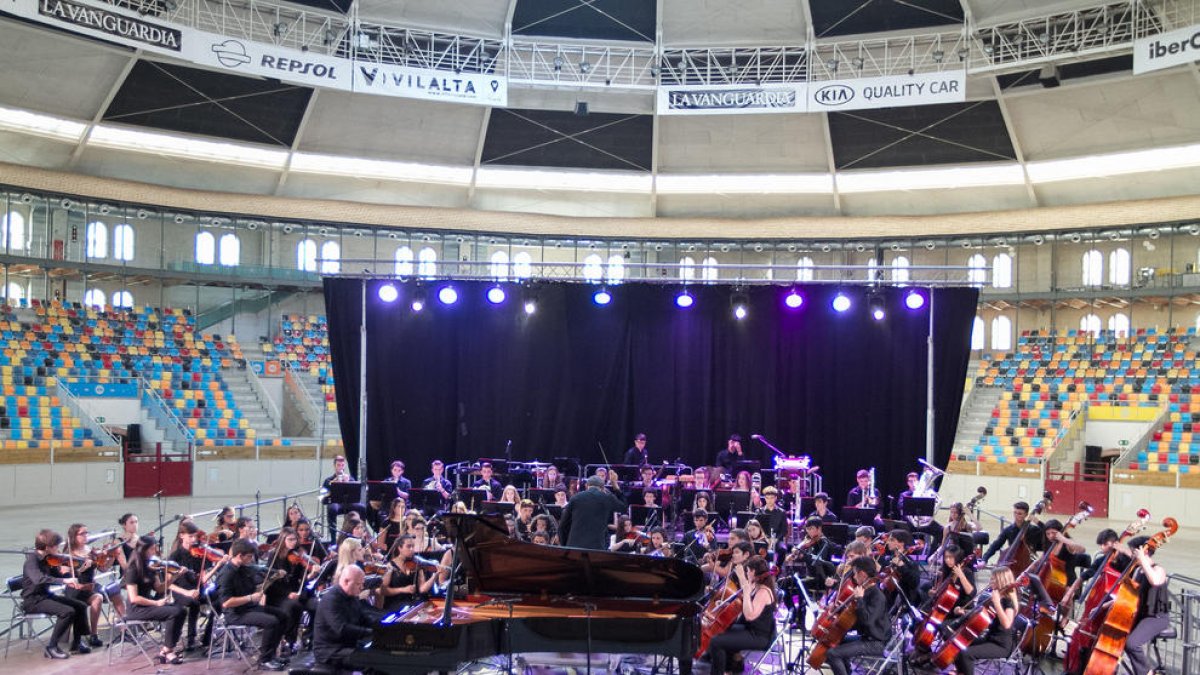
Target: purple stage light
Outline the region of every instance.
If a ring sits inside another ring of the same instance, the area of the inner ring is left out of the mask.
[[[608,304],[611,302],[612,298],[611,294],[605,289],[600,289],[594,293],[593,298],[595,304],[603,306]]]
[[[425,303],[423,299],[419,298],[414,298],[411,304],[411,309],[415,312],[420,312],[425,308]]]
[[[925,304],[925,297],[919,292],[914,290],[908,293],[905,299],[905,304],[908,309],[913,310],[920,310]]]
[[[683,308],[690,308],[694,303],[694,298],[685,290],[678,295],[675,301],[678,307]]]
[[[532,300],[526,300],[524,304],[524,310],[527,315],[531,315],[535,313],[537,308],[536,302]]]
[[[378,292],[378,296],[384,303],[391,303],[396,301],[398,297],[398,292],[395,286],[391,284],[386,284],[379,287]]]
[[[832,308],[839,313],[849,310],[851,306],[851,300],[844,293],[838,293],[832,301]]]
[[[740,320],[745,319],[748,313],[746,306],[740,304],[736,305],[733,312],[735,319]]]
[[[438,295],[439,301],[446,305],[454,305],[458,300],[458,293],[452,286],[446,286],[439,290]]]
[[[506,294],[502,287],[496,286],[488,290],[486,296],[488,301],[493,304],[502,304],[506,298]]]
[[[885,316],[885,311],[881,308],[875,308],[872,312],[873,319],[877,321],[881,321]]]
[[[799,309],[803,304],[804,300],[802,295],[798,291],[792,290],[789,294],[785,296],[784,302],[787,307],[793,309]]]

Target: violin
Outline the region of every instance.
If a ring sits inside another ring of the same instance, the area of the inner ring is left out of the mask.
[[[53,567],[63,567],[75,565],[82,565],[89,562],[89,558],[61,553],[48,553],[44,559],[47,565]]]
[[[93,562],[100,571],[107,571],[117,559],[117,557],[122,545],[121,541],[114,541],[108,545],[99,549],[95,549],[90,552],[90,556]]]
[[[225,553],[218,549],[202,544],[197,544],[189,547],[189,553],[193,556],[212,563],[217,563],[224,559]]]
[[[388,568],[386,563],[382,563],[370,561],[365,561],[362,565],[365,574],[370,574],[381,575],[386,573]]]
[[[622,539],[628,541],[633,541],[639,545],[646,545],[650,543],[650,537],[637,529],[633,529],[623,535]]]
[[[305,567],[312,567],[320,564],[313,556],[304,553],[298,550],[292,550],[287,555],[287,561],[294,565],[301,565]]]
[[[147,566],[150,571],[158,572],[177,573],[183,570],[182,565],[174,561],[154,557],[149,560]]]

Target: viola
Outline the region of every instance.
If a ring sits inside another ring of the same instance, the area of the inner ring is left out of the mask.
[[[1137,617],[1139,598],[1140,583],[1134,576],[1134,572],[1142,568],[1136,561],[1132,561],[1113,590],[1111,605],[1103,605],[1093,614],[1104,617],[1089,623],[1088,629],[1098,626],[1086,666],[1083,671],[1084,675],[1114,675],[1124,652],[1127,639]],[[1162,523],[1164,530],[1152,536],[1142,549],[1148,554],[1152,553],[1167,542],[1178,530],[1178,522],[1173,518],[1165,518]]]
[[[838,593],[838,599],[827,607],[817,619],[810,634],[818,643],[812,648],[807,662],[814,670],[819,670],[825,662],[828,650],[839,645],[847,633],[854,625],[857,619],[857,599],[854,595],[855,585],[851,576],[844,582]],[[869,579],[863,584],[864,588],[876,582],[876,579]]]
[[[287,561],[293,565],[300,565],[306,567],[306,568],[318,565],[319,563],[313,556],[304,553],[298,550],[292,550],[287,555]]]
[[[196,544],[188,548],[190,554],[195,557],[200,558],[209,562],[216,563],[224,559],[225,553],[218,549],[202,544]]]
[[[182,566],[177,562],[154,557],[149,560],[147,566],[150,571],[159,572],[176,573],[182,571]]]
[[[48,553],[45,557],[45,561],[48,566],[55,567],[79,566],[89,562],[89,558],[61,553]]]
[[[963,590],[960,585],[955,574],[951,571],[946,576],[934,589],[932,596],[933,602],[914,638],[913,645],[916,649],[926,652],[930,650],[941,626],[957,604]],[[971,566],[974,562],[974,554],[969,554],[957,567]]]
[[[1028,568],[1032,560],[1032,551],[1025,539],[1030,526],[1036,516],[1040,515],[1048,505],[1053,505],[1053,494],[1046,490],[1043,494],[1043,499],[1036,504],[1020,529],[1015,540],[1000,556],[997,566],[1008,567],[1014,575],[1018,575]]]
[[[367,561],[362,564],[363,569],[365,574],[374,574],[381,575],[386,573],[388,569],[386,563],[379,563],[371,561]]]
[[[996,618],[995,613],[989,602],[985,602],[982,595],[977,607],[968,614],[960,627],[951,638],[944,641],[932,660],[934,665],[939,669],[944,670],[952,664],[960,653],[986,632]],[[993,591],[995,593],[1005,594],[1018,587],[1027,586],[1029,582],[1029,578],[1023,575],[1011,584]]]

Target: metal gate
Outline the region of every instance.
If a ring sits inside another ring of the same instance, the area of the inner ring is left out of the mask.
[[[1109,470],[1110,466],[1108,462],[1076,462],[1070,472],[1048,472],[1044,487],[1054,495],[1053,507],[1048,511],[1059,514],[1075,514],[1079,502],[1086,501],[1093,509],[1093,518],[1107,518],[1109,507]]]

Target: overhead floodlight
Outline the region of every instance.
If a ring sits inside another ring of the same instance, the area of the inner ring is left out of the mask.
[[[738,291],[731,298],[732,313],[735,319],[739,321],[745,319],[748,315],[748,298],[745,293]]]
[[[506,294],[503,288],[499,286],[494,286],[488,290],[486,296],[488,301],[492,304],[497,305],[503,303],[506,298]]]
[[[802,295],[797,290],[793,289],[785,297],[784,302],[787,307],[791,309],[799,309],[803,304],[804,300]]]
[[[839,292],[832,301],[832,308],[839,313],[848,311],[852,305],[850,298],[843,293]]]
[[[390,284],[386,284],[379,287],[378,292],[378,296],[384,303],[391,303],[396,301],[398,297],[398,291],[394,285]]]
[[[607,289],[602,288],[593,293],[593,300],[595,304],[603,306],[609,304],[613,298]]]
[[[694,304],[694,297],[685,289],[676,297],[675,302],[678,307],[686,309],[692,307]]]
[[[438,298],[441,303],[445,305],[454,305],[458,300],[458,292],[451,286],[445,286],[438,291]]]
[[[868,299],[868,306],[870,314],[875,321],[881,321],[886,317],[885,302],[883,296],[877,293],[872,293]]]
[[[913,290],[906,295],[905,302],[906,307],[911,310],[920,310],[925,304],[925,299],[924,295],[917,291]]]

